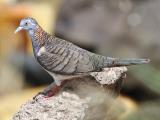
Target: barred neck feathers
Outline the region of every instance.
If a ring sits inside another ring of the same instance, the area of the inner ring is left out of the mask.
[[[34,30],[29,30],[29,34],[32,40],[33,47],[35,50],[36,53],[45,43],[51,35],[46,32],[39,26],[36,26],[38,27]]]

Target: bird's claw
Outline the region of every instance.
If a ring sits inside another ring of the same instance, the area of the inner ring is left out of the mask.
[[[44,92],[40,92],[34,96],[33,99],[34,100],[38,101],[36,100],[38,100],[38,96],[43,95],[41,96],[46,96]]]
[[[44,91],[40,92],[32,98],[35,100],[38,100],[39,97],[38,96],[42,95],[43,97],[48,98],[53,96],[58,93],[61,87],[57,86],[55,86],[52,88],[48,87],[51,89],[45,89]]]
[[[61,88],[67,81],[63,81],[62,83],[61,81],[61,86],[57,86],[54,82],[52,83],[46,88],[41,92],[40,92],[32,98],[35,100],[38,100],[38,96],[41,95],[46,98],[47,98],[51,97],[55,95],[59,92]]]

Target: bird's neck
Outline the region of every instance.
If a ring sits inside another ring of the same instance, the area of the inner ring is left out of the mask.
[[[45,42],[47,41],[50,36],[47,32],[45,32],[40,26],[36,26],[38,27],[34,30],[29,30],[29,34],[31,38],[34,52],[37,53],[42,46],[44,46]]]

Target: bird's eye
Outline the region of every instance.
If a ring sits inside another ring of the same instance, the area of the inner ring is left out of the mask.
[[[26,21],[25,25],[27,26],[28,24]]]

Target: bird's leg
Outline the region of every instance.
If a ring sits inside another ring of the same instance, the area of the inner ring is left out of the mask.
[[[53,82],[48,86],[41,92],[39,92],[35,97],[34,95],[33,99],[36,99],[37,96],[41,94],[45,96],[46,97],[51,97],[58,93],[62,87],[67,81],[68,80],[63,80],[65,81],[61,81],[61,85],[60,86],[56,86],[58,85],[54,82]]]

